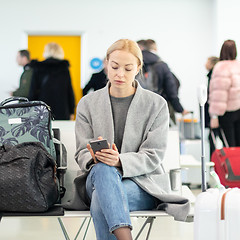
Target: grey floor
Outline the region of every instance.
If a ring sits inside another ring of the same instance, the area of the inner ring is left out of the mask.
[[[41,240],[45,239],[54,240],[63,240],[65,239],[58,222],[55,218],[50,219],[48,218],[16,218],[12,219],[3,219],[0,225],[0,239],[3,240]],[[193,223],[182,223],[174,221],[171,217],[165,217],[163,218],[157,218],[153,225],[151,234],[149,239],[153,240],[157,239],[166,240],[182,240],[193,239]],[[66,225],[69,235],[70,239],[74,239],[75,235],[82,220],[78,219],[72,219],[64,219],[64,224]],[[144,219],[133,218],[132,223],[134,227],[133,232],[133,236],[136,236],[137,230],[141,228],[141,223],[143,223]],[[94,228],[91,223],[86,240],[95,240]],[[146,240],[146,230],[139,239],[140,240]],[[77,238],[79,239],[83,239],[83,233]]]
[[[65,238],[62,232],[57,218],[53,217],[43,218],[45,217],[28,217],[14,218],[8,217],[10,218],[3,218],[0,224],[0,240],[41,240],[45,239],[50,240],[64,240]],[[193,240],[193,223],[180,222],[174,221],[172,217],[167,216],[158,218],[154,221],[151,234],[149,238],[151,240]],[[64,218],[63,221],[65,226],[68,232],[70,239],[73,240],[83,219],[71,218]],[[133,237],[135,237],[138,231],[145,220],[144,218],[132,218],[133,230]],[[89,228],[88,236],[87,234],[86,240],[96,240],[94,230],[92,222]],[[146,231],[144,231],[141,237],[137,240],[146,240]],[[193,190],[194,195],[197,195],[200,191],[200,189]],[[83,234],[77,238],[78,240],[83,239]]]

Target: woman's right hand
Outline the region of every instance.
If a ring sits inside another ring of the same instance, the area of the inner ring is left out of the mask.
[[[94,163],[97,163],[94,153],[90,145],[91,144],[87,144],[87,148],[89,151],[91,155],[93,160],[94,160]]]
[[[99,162],[97,161],[94,153],[90,145],[91,144],[87,144],[87,148],[89,151],[92,157],[92,159],[93,159],[95,164]],[[98,138],[98,140],[102,140],[103,139],[100,135]]]
[[[182,116],[189,114],[187,113],[190,113],[190,111],[189,111],[184,109],[182,113],[181,112]]]

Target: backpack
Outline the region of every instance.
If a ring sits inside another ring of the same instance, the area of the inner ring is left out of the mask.
[[[26,98],[20,97],[12,97],[7,99],[0,103],[0,145],[16,145],[25,142],[41,142],[50,154],[56,159],[56,153],[53,141],[52,128],[52,117],[51,112],[49,107],[46,103],[39,101],[30,101]]]
[[[146,89],[156,93],[161,94],[161,90],[159,93],[158,78],[158,77],[157,73],[155,69],[156,64],[160,63],[158,62],[155,63],[151,65],[145,66],[143,67],[143,71],[141,75],[139,73],[137,77],[137,78],[141,86]]]
[[[164,93],[164,89],[159,89],[159,82],[158,75],[155,68],[157,68],[155,67],[163,62],[161,61],[157,61],[157,62],[151,65],[144,65],[142,74],[138,74],[136,77],[142,87],[148,90],[152,91],[161,95],[165,98],[167,98],[167,97]],[[173,78],[176,85],[177,89],[178,90],[180,86],[180,82],[173,72],[172,74]]]

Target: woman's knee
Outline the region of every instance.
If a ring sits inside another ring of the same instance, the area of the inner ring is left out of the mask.
[[[90,198],[91,200],[93,191],[95,189],[96,185],[95,186],[96,181],[98,182],[104,180],[104,176],[106,175],[109,170],[110,172],[109,166],[106,166],[108,165],[101,163],[97,163],[99,164],[94,165],[91,170],[87,178],[86,184],[86,188],[88,195]]]
[[[91,171],[93,171],[93,175],[95,175],[95,177],[104,177],[114,175],[118,174],[118,172],[116,168],[103,163],[99,163],[97,164],[93,167]]]

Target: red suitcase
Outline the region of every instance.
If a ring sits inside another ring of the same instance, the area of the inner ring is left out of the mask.
[[[216,149],[213,153],[211,157],[211,161],[215,163],[215,164],[214,168],[220,179],[222,185],[226,187],[240,187],[240,147],[229,147],[225,137],[225,135],[222,129],[221,128],[221,132],[224,142],[225,146],[221,149]],[[212,132],[213,141],[215,142],[215,138]]]

